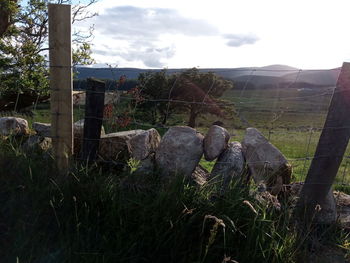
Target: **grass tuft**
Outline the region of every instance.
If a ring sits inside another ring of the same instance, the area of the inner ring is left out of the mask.
[[[0,187],[0,256],[3,262],[83,262],[235,262],[295,262],[300,249],[296,233],[291,225],[288,210],[280,212],[267,208],[250,196],[249,190],[238,185],[233,185],[224,195],[212,200],[213,188],[209,185],[200,188],[187,183],[182,177],[176,177],[168,184],[164,184],[157,174],[146,176],[134,174],[106,172],[96,166],[89,168],[76,164],[66,178],[59,178],[54,169],[50,158],[43,158],[38,154],[27,155],[16,145],[14,140],[0,144],[0,179],[2,183]],[[338,242],[344,247],[348,244],[342,239]],[[140,181],[144,187],[133,187]]]

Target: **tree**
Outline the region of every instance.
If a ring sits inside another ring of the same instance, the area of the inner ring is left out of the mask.
[[[233,87],[232,82],[226,80],[211,72],[201,73],[197,68],[193,68],[180,73],[169,75],[166,70],[159,72],[149,72],[144,74],[140,74],[139,78],[139,82],[141,89],[141,93],[146,100],[139,105],[147,110],[153,116],[152,120],[155,122],[161,117],[161,124],[166,124],[168,117],[175,112],[185,112],[189,114],[188,125],[195,128],[197,118],[202,114],[208,113],[223,117],[225,114],[226,103],[219,99],[226,90]]]
[[[225,103],[219,99],[227,89],[233,88],[233,85],[231,81],[226,80],[212,72],[201,73],[197,68],[192,68],[180,74],[175,87],[170,96],[172,100],[179,101],[179,107],[184,108],[189,114],[188,126],[192,127],[196,127],[196,119],[202,114],[208,113],[222,117],[224,117],[224,109]]]
[[[140,90],[140,95],[144,98],[143,102],[139,104],[138,108],[144,111],[148,111],[149,121],[153,124],[159,122],[164,125],[165,125],[169,116],[173,113],[174,109],[174,105],[169,105],[168,103],[170,91],[176,80],[176,76],[167,74],[167,70],[163,70],[158,72],[151,72],[141,73],[138,78],[138,83]]]
[[[2,0],[4,1],[0,2],[0,37],[1,37],[6,33],[12,22],[13,13],[14,14],[15,14],[17,10],[18,6],[17,5],[17,0]]]
[[[48,46],[48,14],[47,3],[66,4],[74,4],[74,1],[68,0],[30,0],[25,4],[19,6],[15,0],[3,0],[0,6],[0,13],[5,14],[6,26],[1,27],[0,40],[0,110],[13,110],[16,104],[18,109],[32,105],[38,99],[43,100],[49,98],[48,81],[48,62],[47,58]],[[73,37],[73,63],[89,64],[93,62],[89,42],[92,35],[92,27],[88,32],[74,32]],[[98,0],[89,0],[87,4],[79,4],[74,6],[72,10],[73,23],[79,21],[90,18],[97,14],[87,12],[87,8]]]

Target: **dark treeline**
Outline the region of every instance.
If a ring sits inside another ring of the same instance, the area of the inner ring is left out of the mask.
[[[108,79],[109,80],[103,80],[106,84],[106,90],[115,90],[117,89],[123,91],[127,91],[132,89],[136,87],[138,82],[136,82],[138,81],[133,79],[127,80],[122,84],[118,83],[120,82],[116,80],[112,80]],[[73,89],[76,90],[86,90],[87,86],[87,81],[86,79],[82,79],[80,80],[74,80],[73,83]]]

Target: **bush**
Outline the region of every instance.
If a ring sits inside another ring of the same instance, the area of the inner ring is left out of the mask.
[[[231,260],[242,262],[293,262],[296,255],[296,235],[289,223],[289,214],[270,211],[251,198],[247,190],[235,184],[223,197],[213,201],[210,185],[200,188],[187,183],[180,176],[167,185],[163,184],[157,175],[145,177],[138,175],[106,173],[96,166],[88,168],[76,164],[69,175],[63,179],[56,176],[51,161],[40,156],[27,156],[12,143],[0,144],[0,179],[2,183],[0,187],[0,238],[2,262],[44,262],[236,262]]]

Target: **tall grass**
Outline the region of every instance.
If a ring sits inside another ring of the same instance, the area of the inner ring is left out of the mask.
[[[187,183],[182,177],[174,178],[170,184],[164,184],[157,174],[146,176],[108,171],[95,166],[89,168],[76,164],[67,177],[61,178],[57,176],[50,157],[32,153],[28,155],[18,148],[15,141],[0,145],[0,237],[0,254],[1,262],[196,262],[294,262],[302,250],[296,234],[290,223],[288,211],[278,212],[263,205],[250,196],[248,189],[233,185],[225,195],[212,201],[213,191],[210,185],[200,188]]]

